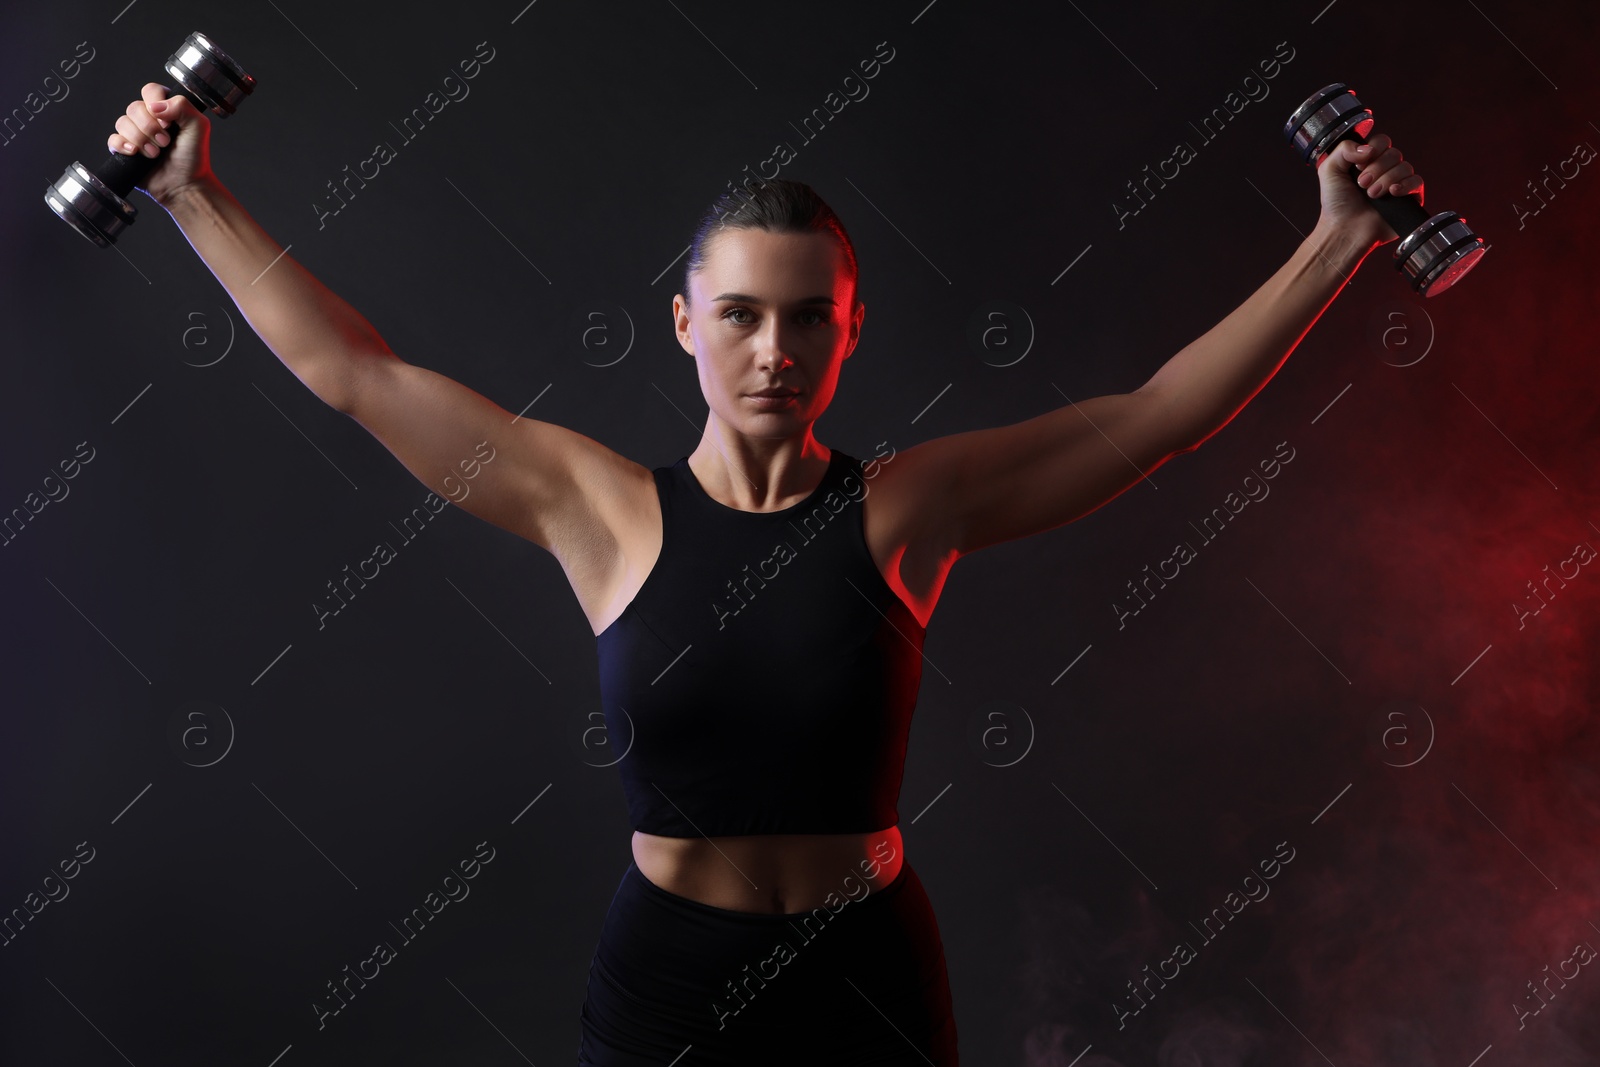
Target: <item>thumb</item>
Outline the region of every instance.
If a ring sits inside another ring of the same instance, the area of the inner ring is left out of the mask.
[[[1320,158],[1318,167],[1319,171],[1325,167],[1334,167],[1336,173],[1345,171],[1351,166],[1361,163],[1362,156],[1354,154],[1362,146],[1354,141],[1342,140]]]
[[[174,95],[163,99],[147,103],[147,110],[164,124],[175,124],[184,129],[203,115],[186,96]]]

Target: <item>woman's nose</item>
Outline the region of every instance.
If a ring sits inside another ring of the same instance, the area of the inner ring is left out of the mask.
[[[784,338],[773,334],[769,334],[762,338],[758,348],[758,360],[762,366],[776,370],[792,365],[795,360],[786,352],[786,342]]]

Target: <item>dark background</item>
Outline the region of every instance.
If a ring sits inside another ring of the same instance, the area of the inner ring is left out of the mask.
[[[87,440],[94,457],[0,552],[5,637],[0,914],[11,915],[85,841],[94,858],[0,950],[0,1062],[20,1064],[574,1063],[589,954],[630,852],[617,774],[577,740],[599,703],[593,636],[553,557],[452,507],[405,545],[391,530],[428,492],[361,426],[318,401],[259,341],[165,213],[147,199],[116,251],[95,249],[51,215],[40,197],[70,160],[96,161],[116,117],[191,29],[210,33],[260,81],[238,116],[212,124],[215,169],[268,232],[372,321],[399,355],[656,467],[694,449],[706,408],[668,320],[694,218],[716,193],[786,140],[799,151],[781,175],[809,182],[839,211],[858,246],[868,319],[817,437],[852,454],[1018,421],[1072,400],[1133,389],[1268,279],[1317,220],[1318,183],[1280,132],[1294,106],[1325,83],[1347,81],[1426,179],[1428,207],[1461,211],[1492,247],[1477,270],[1437,300],[1415,297],[1376,251],[1257,399],[1216,437],[1081,521],[961,560],[935,613],[900,807],[908,853],[939,911],[966,1064],[1600,1064],[1600,976],[1530,987],[1600,935],[1594,661],[1598,576],[1586,566],[1518,628],[1530,584],[1600,534],[1595,495],[1594,167],[1581,168],[1536,216],[1529,187],[1599,136],[1592,8],[1578,4],[1224,4],[714,3],[227,6],[112,2],[4,14],[0,114],[10,113],[87,39],[95,58],[0,151],[3,257],[0,512],[10,514]],[[312,1005],[483,841],[495,852],[469,887],[321,1030]],[[496,58],[320,231],[313,203],[485,40]],[[1286,441],[1295,458],[1121,630],[1112,605]],[[1295,55],[1212,143],[1190,131],[1282,43]],[[385,538],[400,554],[321,631],[310,604]],[[886,40],[895,56],[811,143],[793,128]],[[1282,844],[1294,857],[1211,943],[1194,928]],[[1119,230],[1113,204],[1183,138],[1198,157]],[[1128,983],[1186,939],[1198,956],[1119,1029]],[[994,300],[1008,302],[1010,348],[973,346],[968,335]]]

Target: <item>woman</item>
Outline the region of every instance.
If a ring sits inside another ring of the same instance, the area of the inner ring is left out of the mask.
[[[957,1063],[956,1032],[938,927],[921,883],[904,856],[895,807],[926,626],[952,563],[973,550],[1057,527],[1093,511],[1175,455],[1198,448],[1262,388],[1370,250],[1397,237],[1367,200],[1422,191],[1422,182],[1384,134],[1337,145],[1319,168],[1322,211],[1315,230],[1261,289],[1132,392],[1093,398],[1011,425],[930,440],[863,463],[813,438],[864,322],[852,245],[840,222],[806,185],[776,180],[746,199],[723,196],[703,217],[673,310],[679,344],[693,357],[709,410],[699,446],[672,466],[648,469],[571,430],[511,414],[457,382],[397,358],[370,324],[281,251],[222,186],[208,164],[209,121],[186,100],[151,82],[118,120],[107,147],[126,154],[176,142],[146,183],[273,353],[323,400],[363,424],[423,482],[436,487],[486,442],[493,450],[460,506],[549,550],[561,563],[598,639],[604,707],[635,828],[630,862],[608,910],[582,1005],[580,1064],[599,1066],[678,1063]]]

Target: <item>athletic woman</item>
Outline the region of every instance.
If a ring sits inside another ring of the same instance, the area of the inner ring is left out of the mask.
[[[924,888],[905,857],[895,808],[926,628],[952,563],[977,549],[1055,528],[1095,510],[1175,455],[1197,449],[1263,387],[1370,251],[1397,238],[1369,199],[1422,191],[1422,181],[1385,134],[1337,145],[1318,167],[1322,212],[1312,234],[1251,297],[1132,392],[1091,398],[1018,423],[879,450],[865,463],[813,437],[865,319],[852,244],[834,213],[804,184],[777,180],[744,196],[725,194],[703,215],[672,310],[678,343],[692,357],[709,411],[698,447],[672,465],[649,469],[572,430],[512,414],[448,377],[400,360],[362,316],[311,276],[249,217],[209,168],[209,119],[155,82],[118,119],[108,149],[125,154],[175,142],[144,188],[168,212],[266,345],[315,395],[369,429],[420,481],[444,493],[443,476],[487,441],[495,459],[480,466],[463,508],[548,550],[559,560],[598,640],[603,708],[635,830],[630,861],[604,921],[582,1004],[579,1061],[589,1067],[685,1064],[957,1064],[956,1030],[939,931]]]

